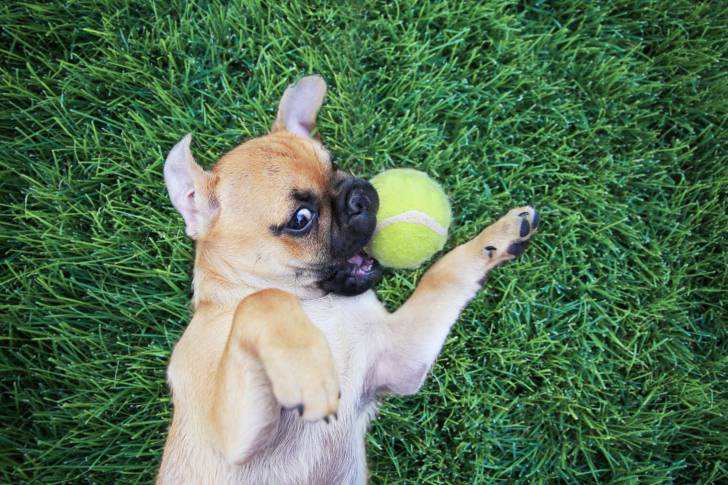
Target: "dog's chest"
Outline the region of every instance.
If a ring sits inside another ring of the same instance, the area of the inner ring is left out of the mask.
[[[271,446],[258,458],[268,464],[267,470],[281,470],[277,483],[342,483],[353,484],[366,482],[365,436],[368,426],[376,411],[376,398],[367,388],[368,378],[373,362],[380,347],[378,326],[384,321],[384,311],[372,291],[361,296],[352,298],[334,297],[305,301],[303,305],[306,313],[327,338],[337,367],[342,395],[337,419],[324,422],[308,423],[299,418],[293,410],[284,412]]]
[[[361,386],[366,384],[366,378],[374,360],[382,347],[382,326],[385,319],[386,312],[372,290],[356,297],[329,296],[321,299],[303,301],[303,309],[310,319],[324,334],[334,357],[344,396],[351,396],[362,391]]]

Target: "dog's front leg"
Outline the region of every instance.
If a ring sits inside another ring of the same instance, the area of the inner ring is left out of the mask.
[[[388,317],[386,345],[375,366],[373,384],[376,392],[390,392],[398,394],[413,394],[420,388],[428,371],[438,354],[451,327],[455,322],[463,308],[482,286],[489,271],[504,262],[512,259],[521,254],[525,248],[528,240],[536,230],[539,216],[531,206],[513,209],[470,241],[457,247],[443,257],[427,271],[413,294],[401,308]]]
[[[331,353],[325,338],[304,313],[296,296],[279,290],[270,289],[254,293],[243,300],[236,309],[230,333],[215,378],[210,417],[214,441],[230,462],[241,464],[246,462],[267,444],[278,422],[282,407],[296,409],[303,419],[314,421],[335,413],[338,407],[339,395],[338,381]]]

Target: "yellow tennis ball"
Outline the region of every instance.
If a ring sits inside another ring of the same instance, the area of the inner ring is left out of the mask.
[[[385,266],[395,268],[416,268],[444,247],[447,237],[447,232],[452,219],[449,201],[441,186],[424,173],[413,169],[392,169],[379,174],[370,181],[378,193],[379,199],[379,208],[377,214],[377,225],[367,252]]]

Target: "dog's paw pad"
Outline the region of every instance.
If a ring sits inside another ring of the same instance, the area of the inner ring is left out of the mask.
[[[528,240],[523,240],[521,241],[517,241],[510,244],[507,249],[507,253],[516,256],[520,256],[524,252],[528,245]]]
[[[524,237],[528,236],[531,230],[531,226],[527,216],[529,216],[528,212],[524,212],[518,215],[521,217],[520,228],[519,236],[523,238]]]
[[[489,259],[492,259],[497,249],[495,246],[489,245],[484,248],[484,251],[486,255]]]
[[[502,232],[501,236],[511,239],[507,252],[511,254],[518,255],[522,253],[528,240],[536,231],[540,221],[538,213],[533,207],[528,206],[509,211],[501,220],[496,223]]]
[[[483,254],[490,263],[496,265],[521,255],[527,247],[529,239],[537,230],[539,223],[539,214],[531,207],[521,207],[510,211],[498,221],[484,230],[482,234],[483,248]]]

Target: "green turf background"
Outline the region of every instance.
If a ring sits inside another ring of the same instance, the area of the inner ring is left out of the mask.
[[[728,3],[675,1],[441,2],[259,2],[115,0],[9,1],[0,4],[0,398],[0,483],[149,483],[159,461],[170,408],[165,382],[166,359],[187,322],[192,248],[162,186],[162,163],[167,150],[187,132],[194,132],[193,151],[204,166],[243,139],[264,133],[273,119],[278,98],[287,84],[306,73],[320,73],[331,83],[319,130],[343,167],[366,177],[386,168],[412,166],[426,171],[443,183],[452,201],[455,222],[447,248],[464,241],[511,206],[533,203],[542,211],[542,229],[522,259],[498,271],[456,325],[423,391],[414,397],[388,399],[368,438],[372,483],[604,482],[623,483],[717,483],[728,474],[728,255],[727,55]],[[420,272],[390,273],[378,292],[390,308],[401,303],[415,285]]]

